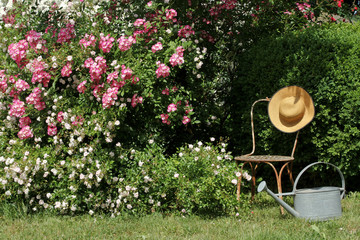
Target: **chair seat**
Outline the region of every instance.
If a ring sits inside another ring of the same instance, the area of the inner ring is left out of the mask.
[[[271,155],[241,155],[243,156],[238,156],[234,158],[236,161],[255,162],[282,162],[293,161],[294,159],[293,157],[289,156]]]

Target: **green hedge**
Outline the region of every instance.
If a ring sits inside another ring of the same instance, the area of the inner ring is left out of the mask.
[[[314,27],[276,37],[270,37],[256,44],[250,49],[239,57],[238,61],[240,66],[237,80],[232,85],[232,113],[234,129],[232,133],[234,152],[239,153],[250,152],[251,148],[250,126],[249,113],[252,102],[260,98],[270,97],[280,88],[290,85],[298,85],[307,90],[314,100],[316,114],[312,123],[300,132],[299,144],[295,155],[296,161],[294,166],[297,170],[311,162],[319,161],[330,162],[339,167],[346,177],[350,188],[357,188],[350,183],[360,171],[359,159],[360,155],[360,83],[359,79],[360,73],[360,24],[333,24]],[[255,124],[258,140],[257,146],[263,146],[266,152],[275,153],[290,153],[295,134],[280,140],[281,134],[273,126],[269,126],[265,107],[257,106],[255,117]]]

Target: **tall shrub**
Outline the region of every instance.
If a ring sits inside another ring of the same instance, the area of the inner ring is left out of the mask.
[[[251,147],[243,148],[247,143],[242,139],[249,138],[249,114],[246,106],[251,106],[251,102],[259,98],[271,97],[276,91],[285,86],[292,85],[298,85],[307,90],[313,98],[315,106],[315,117],[311,124],[300,131],[299,144],[295,155],[298,166],[317,161],[331,162],[340,168],[348,179],[359,174],[360,166],[358,162],[360,150],[360,123],[359,104],[360,82],[358,78],[360,73],[359,42],[359,36],[360,24],[340,24],[338,25],[325,25],[313,27],[299,31],[289,33],[279,37],[272,37],[260,42],[239,57],[240,69],[238,79],[233,86],[233,96],[235,100],[233,103],[234,123],[238,128],[233,134],[235,148],[240,152],[247,151]],[[288,148],[293,143],[285,144],[280,144],[277,131],[274,127],[267,125],[266,107],[256,123],[258,128],[259,138],[264,138],[265,142],[260,142],[258,146],[264,146],[268,149],[275,147],[275,151],[281,151],[290,153]]]

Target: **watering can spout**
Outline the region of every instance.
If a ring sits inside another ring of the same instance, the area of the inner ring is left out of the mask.
[[[299,217],[301,215],[291,207],[270,190],[268,189],[265,181],[262,181],[259,185],[257,189],[258,192],[264,191],[264,190],[271,196],[283,207],[291,214],[295,217]]]

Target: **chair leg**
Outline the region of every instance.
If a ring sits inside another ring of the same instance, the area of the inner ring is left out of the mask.
[[[265,162],[273,168],[275,174],[277,185],[279,195],[280,194],[282,193],[282,190],[281,175],[284,168],[287,163],[285,163],[282,167],[280,171],[280,174],[278,174],[278,172],[276,168],[275,169],[274,165],[269,162]],[[282,215],[284,214],[284,210],[282,206],[280,206],[280,211]],[[280,199],[284,199],[282,198],[284,197],[280,196]]]
[[[252,201],[254,200],[255,190],[256,180],[255,173],[256,175],[256,170],[258,163],[255,168],[254,170],[254,168],[251,163],[252,162],[244,162],[244,163],[241,168],[240,172],[240,176],[238,177],[237,190],[237,200],[240,201],[241,187],[242,180],[243,176],[243,169],[246,164],[249,164],[251,169],[252,175],[252,188],[251,190],[252,194],[252,198],[251,196]]]
[[[254,168],[253,167],[250,163],[251,167],[252,179],[252,195],[251,200],[254,201],[255,194],[256,180],[256,175],[257,169],[260,163],[259,161],[258,164],[257,162]]]
[[[243,163],[243,164],[240,171],[240,176],[238,177],[237,188],[237,200],[240,201],[241,187],[242,177],[243,169],[247,162]],[[239,165],[238,161],[237,164],[238,165]]]
[[[293,161],[288,165],[287,164],[287,169],[290,180],[292,184],[293,185],[294,185],[294,181],[292,173]],[[289,166],[290,164],[290,168]]]

